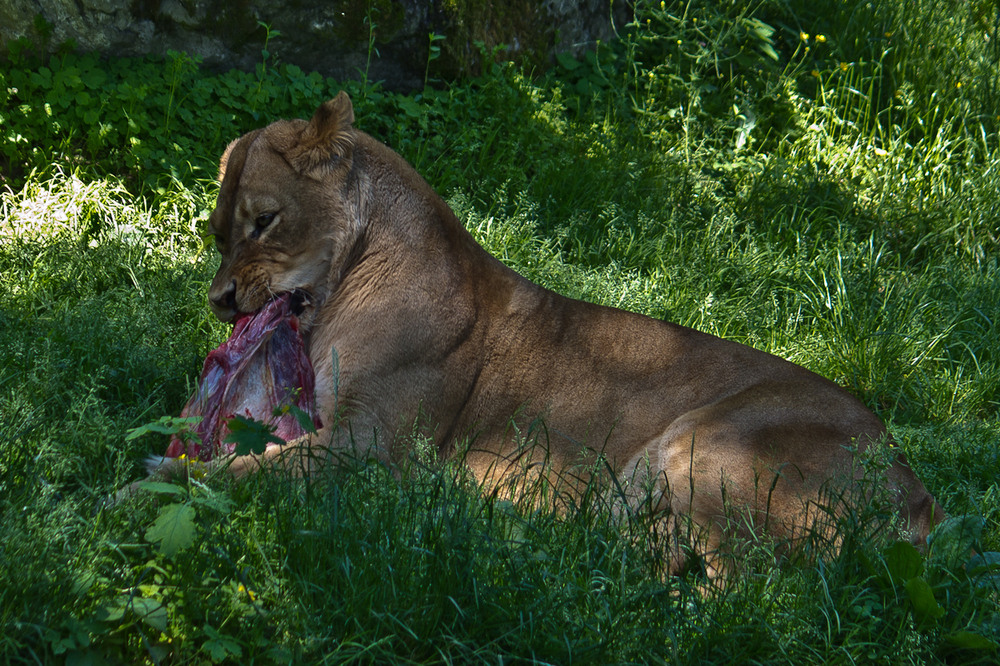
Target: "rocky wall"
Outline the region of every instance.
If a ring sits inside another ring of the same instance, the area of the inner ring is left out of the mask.
[[[199,56],[206,67],[252,69],[261,59],[265,42],[272,57],[340,79],[359,78],[382,81],[390,89],[405,90],[421,87],[429,64],[431,77],[447,79],[480,71],[486,54],[509,59],[521,58],[543,68],[557,52],[580,52],[612,37],[631,17],[631,0],[265,0],[0,0],[0,51],[13,40],[26,40],[51,52],[70,43],[76,50],[121,56],[157,55],[172,50]],[[433,41],[436,57],[430,61],[431,33],[439,37]]]

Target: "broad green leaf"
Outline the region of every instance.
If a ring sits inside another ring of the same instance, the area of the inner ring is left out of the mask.
[[[202,420],[202,416],[180,417],[164,416],[158,420],[132,429],[126,436],[126,441],[130,441],[148,433],[153,433],[169,435],[192,431],[198,423]]]
[[[951,634],[945,637],[946,642],[955,647],[970,650],[996,650],[1000,645],[996,641],[974,632],[962,630]]]
[[[408,116],[414,118],[418,118],[422,116],[424,111],[420,104],[409,97],[400,97],[398,100],[398,104],[401,110]]]
[[[922,578],[912,578],[905,583],[905,587],[912,605],[915,618],[921,621],[930,621],[938,619],[945,614],[945,609],[938,603],[928,582]]]
[[[107,80],[107,73],[102,69],[95,67],[84,72],[81,79],[86,87],[95,90],[101,87],[101,85]]]
[[[971,552],[980,538],[984,524],[984,520],[977,516],[966,515],[948,518],[934,528],[928,539],[930,550],[930,558],[937,564],[951,570],[958,568],[967,561]]]
[[[228,636],[222,634],[210,625],[206,624],[203,628],[204,633],[210,638],[201,648],[208,653],[212,661],[216,663],[228,658],[233,657],[239,658],[242,654],[242,649],[239,643],[234,639]]]
[[[556,59],[559,64],[567,70],[571,71],[576,69],[581,66],[581,63],[569,53],[563,52],[556,55]]]
[[[226,422],[231,432],[223,441],[236,443],[235,453],[239,456],[251,453],[259,455],[265,451],[268,443],[285,444],[284,440],[274,435],[270,426],[261,422],[238,415]]]
[[[904,541],[898,541],[883,550],[883,555],[890,582],[894,585],[901,585],[909,580],[920,576],[923,572],[924,566],[923,557],[912,544]]]
[[[142,597],[132,597],[129,603],[130,607],[140,619],[151,627],[162,633],[166,631],[168,624],[168,616],[166,608],[162,603],[156,600]]]
[[[161,507],[157,518],[145,534],[147,541],[159,545],[160,550],[164,555],[171,556],[191,545],[195,535],[195,526],[194,519],[196,514],[195,510],[190,504],[174,503]]]
[[[204,507],[223,515],[227,514],[234,508],[234,502],[223,494],[211,492],[197,494],[192,500],[195,505],[199,507]]]
[[[144,480],[137,485],[139,489],[154,493],[170,494],[179,497],[185,497],[187,494],[187,490],[180,486],[174,484],[163,482]]]
[[[95,611],[94,616],[99,622],[115,623],[119,623],[123,617],[125,612],[125,605],[120,601],[108,604],[98,607]]]

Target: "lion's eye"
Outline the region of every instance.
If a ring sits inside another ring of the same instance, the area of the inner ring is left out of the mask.
[[[254,222],[255,227],[251,234],[251,238],[255,239],[259,237],[262,231],[268,227],[273,222],[276,217],[276,213],[264,213],[255,217]]]

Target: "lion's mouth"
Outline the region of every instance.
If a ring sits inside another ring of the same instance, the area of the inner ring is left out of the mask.
[[[301,318],[306,311],[314,305],[311,295],[305,290],[297,288],[288,291],[270,292],[268,299],[256,309],[251,311],[239,310],[229,322],[234,326],[241,320],[254,317],[266,310],[273,308],[276,302],[287,301],[288,312],[297,318]]]
[[[310,295],[303,290],[299,289],[291,290],[290,299],[290,308],[292,313],[300,318],[308,307],[312,306],[312,300]]]

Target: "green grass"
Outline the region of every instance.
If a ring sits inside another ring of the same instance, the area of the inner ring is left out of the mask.
[[[104,496],[141,475],[141,459],[166,447],[161,435],[125,439],[131,429],[179,412],[195,383],[203,357],[228,334],[207,309],[205,293],[218,259],[201,237],[215,196],[214,162],[233,135],[281,117],[306,116],[343,86],[354,98],[359,126],[397,149],[429,179],[486,248],[525,275],[562,293],[679,322],[784,356],[842,383],[887,421],[921,477],[952,515],[969,517],[978,550],[1000,551],[1000,370],[997,125],[995,3],[764,1],[748,10],[739,2],[641,3],[635,26],[580,61],[563,56],[550,73],[530,73],[506,62],[475,79],[405,97],[359,83],[331,81],[269,59],[254,73],[210,74],[185,55],[129,62],[66,54],[42,61],[22,47],[0,71],[0,302],[0,659],[13,663],[334,663],[352,661],[419,663],[989,663],[997,658],[1000,618],[996,573],[965,569],[971,535],[941,534],[926,557],[886,542],[877,505],[845,516],[839,554],[817,541],[777,565],[772,544],[746,544],[744,567],[721,589],[705,589],[699,576],[665,577],[667,539],[644,515],[614,516],[600,487],[562,515],[481,496],[459,467],[416,457],[402,475],[363,460],[310,484],[274,477],[167,488],[125,507],[101,508]]]

